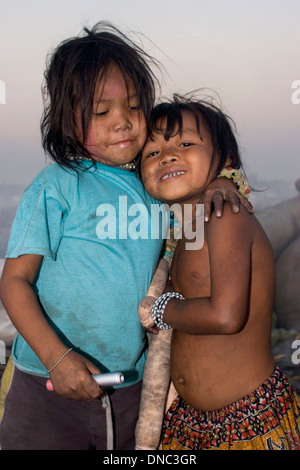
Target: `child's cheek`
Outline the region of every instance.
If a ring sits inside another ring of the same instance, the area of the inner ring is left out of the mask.
[[[156,194],[156,186],[154,180],[154,178],[151,172],[151,171],[144,170],[144,173],[142,169],[141,175],[142,173],[142,180],[145,187],[149,194],[153,195]]]
[[[86,139],[84,144],[87,149],[88,150],[92,149],[97,145],[99,144],[100,136],[99,138],[99,134],[96,130],[88,131]]]

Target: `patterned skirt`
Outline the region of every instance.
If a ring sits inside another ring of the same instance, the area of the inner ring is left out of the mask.
[[[284,373],[277,366],[271,377],[252,393],[232,404],[216,411],[199,411],[185,403],[179,395],[173,402],[165,416],[162,435],[162,450],[295,450],[300,450],[300,404],[297,396]]]

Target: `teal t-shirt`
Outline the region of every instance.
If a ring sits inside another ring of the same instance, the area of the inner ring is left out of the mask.
[[[148,340],[138,318],[138,304],[145,295],[157,264],[162,245],[161,231],[155,228],[151,215],[152,208],[159,208],[159,203],[149,196],[137,176],[131,172],[97,163],[95,167],[91,167],[91,162],[84,161],[85,170],[66,169],[54,162],[40,173],[26,190],[20,202],[11,231],[6,257],[14,258],[24,254],[39,254],[44,256],[41,266],[33,286],[41,304],[44,314],[54,329],[68,347],[72,347],[92,361],[103,372],[122,371],[125,377],[124,387],[137,382],[142,378]],[[48,375],[44,366],[19,333],[13,345],[13,356],[16,366],[23,371],[42,376]]]

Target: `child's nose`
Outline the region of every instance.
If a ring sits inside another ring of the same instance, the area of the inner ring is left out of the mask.
[[[132,123],[130,117],[130,113],[125,110],[123,111],[119,111],[115,113],[113,127],[114,131],[119,132],[117,131],[127,130],[132,128]]]
[[[160,163],[162,166],[168,164],[175,162],[179,159],[179,156],[177,152],[173,149],[166,149],[162,154]]]

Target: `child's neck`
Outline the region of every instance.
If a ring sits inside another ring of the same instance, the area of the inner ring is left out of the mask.
[[[111,165],[112,167],[117,168],[129,170],[135,170],[136,168],[136,163],[134,159],[133,160],[127,163],[123,164],[115,165]],[[91,161],[97,162],[97,160],[93,160],[92,158],[82,157],[78,158],[78,159],[82,160]],[[77,160],[77,158],[75,159],[72,160]],[[100,161],[99,163],[101,163]],[[109,166],[108,164],[107,166]]]
[[[124,164],[116,165],[112,165],[116,168],[119,168],[129,170],[135,170],[136,168],[136,163],[133,159],[131,162]]]

